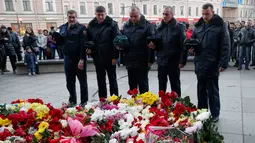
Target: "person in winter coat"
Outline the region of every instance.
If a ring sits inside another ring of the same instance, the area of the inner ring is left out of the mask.
[[[46,55],[47,43],[47,37],[43,35],[43,34],[42,30],[38,30],[37,43],[37,45],[40,51],[39,54],[39,60],[41,60],[43,58],[44,61],[46,59]]]
[[[1,67],[2,73],[1,72],[2,76],[4,73],[5,67],[6,69],[7,56],[9,56],[11,63],[13,71],[13,74],[16,74],[16,54],[13,44],[12,37],[9,32],[8,32],[6,27],[3,24],[0,29],[0,48],[3,47],[4,49],[4,53],[6,54],[2,54],[1,60],[2,59]]]
[[[240,45],[239,41],[240,42],[239,33],[241,29],[241,23],[237,22],[236,25],[236,29],[234,30],[233,39],[233,45],[232,56],[235,60],[235,64],[234,67],[238,67],[239,63],[238,61],[240,60],[238,60],[239,56],[239,49]]]
[[[75,84],[76,80],[76,76],[77,76],[80,83],[80,91],[81,101],[80,105],[84,107],[86,103],[88,100],[88,87],[87,82],[86,65],[87,61],[86,56],[86,50],[84,44],[87,39],[87,30],[85,26],[81,24],[77,21],[77,12],[73,10],[69,10],[67,13],[68,21],[67,23],[60,26],[60,33],[59,31],[61,37],[59,37],[63,43],[62,43],[64,55],[64,65],[66,78],[67,86],[70,96],[69,98],[69,102],[68,106],[75,106],[77,103],[76,88]]]
[[[29,46],[27,48],[26,46],[26,51],[24,60],[24,64],[27,66],[28,74],[29,76],[34,75],[36,75],[35,70],[35,68],[38,63],[35,53],[34,54]]]
[[[93,20],[89,22],[88,27],[88,41],[93,41],[95,44],[95,50],[92,55],[92,56],[96,70],[98,86],[99,90],[99,97],[102,98],[107,98],[106,78],[105,77],[107,72],[110,86],[110,95],[118,95],[118,88],[116,72],[116,68],[117,60],[119,56],[119,52],[113,44],[113,41],[115,37],[121,35],[120,31],[119,30],[117,22],[113,20],[113,19],[106,15],[106,9],[102,6],[98,6],[96,9],[96,16]],[[87,54],[91,54],[91,50],[87,48]]]
[[[21,43],[20,44],[19,38],[17,34],[18,33],[13,32],[11,27],[8,27],[7,29],[11,35],[12,37],[12,42],[15,49],[16,54],[19,62],[20,60],[21,62],[22,58]]]
[[[134,6],[132,6],[130,10],[130,17],[129,21],[126,22],[123,28],[123,35],[125,35],[129,40],[129,44],[125,46],[124,47],[124,53],[125,65],[127,69],[128,73],[129,88],[132,90],[133,89],[139,87],[140,94],[148,91],[149,90],[148,77],[148,70],[154,62],[155,60],[155,54],[153,50],[149,48],[148,49],[147,38],[150,37],[155,37],[155,33],[154,26],[147,21],[144,16],[140,14],[140,11],[138,7]]]
[[[194,24],[192,23],[190,23],[188,28],[187,29],[186,34],[186,38],[189,39],[191,38],[194,26]]]
[[[23,37],[23,41],[22,46],[24,49],[25,52],[25,48],[29,46],[31,48],[32,52],[36,54],[36,56],[39,55],[39,49],[37,43],[37,38],[32,29],[33,28],[28,27],[26,30],[25,34],[26,33],[27,34]],[[36,67],[36,74],[39,74],[39,68],[37,64]]]
[[[161,39],[161,43],[158,45],[156,45],[158,70],[159,87],[159,91],[162,90],[166,93],[167,85],[167,78],[169,77],[171,87],[172,91],[175,91],[180,97],[181,95],[181,91],[180,72],[180,68],[183,68],[186,64],[187,55],[187,51],[183,49],[183,43],[186,37],[185,36],[185,32],[182,26],[182,24],[178,23],[176,19],[173,16],[173,11],[172,7],[168,6],[164,8],[163,17],[163,19],[156,31],[156,37]],[[153,48],[154,44],[153,45],[151,48]]]
[[[203,15],[195,25],[195,29],[193,30],[192,39],[198,39],[200,42],[200,46],[199,51],[195,53],[195,57],[194,61],[195,65],[195,72],[197,76],[198,83],[197,84],[198,108],[202,109],[210,107],[211,114],[214,122],[216,122],[219,120],[220,110],[219,81],[219,72],[223,72],[228,66],[229,57],[230,41],[230,37],[228,31],[227,25],[220,16],[214,13],[213,4],[207,3],[202,6],[202,15]],[[189,51],[194,54],[194,49],[192,47]]]
[[[249,21],[247,22],[247,26],[246,28],[242,28],[240,32],[239,33],[240,43],[239,60],[239,65],[238,70],[242,70],[243,61],[244,57],[244,51],[245,53],[245,68],[246,70],[250,70],[249,68],[251,53],[251,46],[254,44],[255,40],[255,33],[253,29],[251,27],[251,21]]]

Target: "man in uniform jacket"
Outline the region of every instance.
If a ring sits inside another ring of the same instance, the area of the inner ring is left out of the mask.
[[[119,56],[119,53],[115,46],[113,45],[113,41],[115,37],[121,35],[120,31],[119,30],[117,22],[113,20],[113,19],[106,15],[106,11],[104,7],[99,5],[96,9],[96,16],[93,20],[89,22],[88,29],[88,40],[93,42],[94,44],[95,42],[95,47],[91,49],[87,47],[87,53],[92,55],[92,56],[96,70],[98,86],[99,90],[99,97],[102,98],[107,98],[107,93],[106,80],[105,78],[107,73],[109,81],[110,87],[110,94],[113,95],[118,95],[118,88],[116,72],[116,66],[117,60]]]
[[[128,76],[129,86],[131,90],[138,87],[141,94],[142,93],[149,91],[148,76],[149,67],[151,66],[155,59],[155,55],[152,49],[149,49],[147,43],[147,39],[148,37],[152,37],[155,35],[155,31],[153,25],[150,24],[140,12],[139,8],[133,5],[130,9],[130,17],[129,21],[126,22],[123,28],[123,35],[125,35],[129,40],[129,44],[124,46],[124,59],[126,67],[128,72]]]
[[[182,24],[177,22],[173,15],[172,7],[169,6],[164,8],[163,17],[163,19],[156,31],[156,37],[160,39],[161,40],[160,44],[155,46],[157,53],[158,74],[159,86],[159,91],[162,90],[166,93],[167,85],[167,78],[169,77],[171,87],[172,91],[175,91],[180,97],[181,95],[181,91],[180,72],[180,68],[183,68],[186,63],[187,56],[187,52],[183,48],[183,42],[185,39],[185,32]],[[153,43],[151,48],[153,48],[154,44]]]
[[[68,21],[67,23],[60,26],[60,37],[61,35],[63,40],[62,47],[63,45],[64,59],[64,65],[66,78],[67,88],[69,92],[70,95],[69,100],[69,106],[73,106],[77,104],[76,89],[75,82],[76,84],[76,77],[77,75],[80,85],[81,97],[81,101],[80,106],[84,106],[88,100],[88,89],[87,82],[86,65],[87,59],[86,61],[84,42],[86,41],[87,35],[86,27],[83,25],[78,23],[77,19],[77,15],[76,11],[70,9],[67,13]]]
[[[192,38],[200,40],[200,46],[199,51],[195,53],[195,60],[194,58],[195,66],[195,72],[197,76],[198,83],[197,84],[198,108],[201,109],[210,107],[211,114],[215,123],[219,120],[220,111],[220,107],[219,84],[219,72],[223,72],[228,66],[230,45],[230,38],[227,26],[224,22],[222,18],[214,13],[213,5],[208,3],[202,6],[202,15],[203,15],[195,25],[195,28],[193,32]],[[194,49],[189,50],[192,54],[194,51]]]

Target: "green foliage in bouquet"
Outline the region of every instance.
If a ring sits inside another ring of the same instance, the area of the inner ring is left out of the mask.
[[[15,108],[18,106],[14,105],[10,108],[7,108],[6,104],[2,105],[0,105],[0,114],[4,115],[5,116],[9,115],[10,114],[19,113],[19,108]]]
[[[212,118],[209,119],[204,121],[203,124],[202,129],[197,132],[193,134],[195,141],[197,141],[199,143],[207,142],[208,143],[224,143],[224,137],[218,132],[218,128],[214,122],[213,123]]]

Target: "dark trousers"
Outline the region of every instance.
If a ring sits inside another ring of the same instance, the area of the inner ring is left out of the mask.
[[[135,89],[133,88],[138,88],[139,86],[139,91],[141,94],[146,92],[149,91],[148,76],[148,68],[143,68],[145,69],[130,69],[126,70],[128,71],[128,79],[130,90]]]
[[[108,66],[106,67],[97,65],[95,66],[96,70],[97,77],[98,89],[99,97],[107,98],[107,94],[106,79],[106,73],[107,73],[110,86],[110,95],[118,95],[118,86],[116,72],[116,65]]]
[[[64,59],[64,64],[66,79],[66,85],[70,95],[69,100],[70,103],[72,103],[76,104],[77,102],[76,85],[75,87],[76,81],[76,77],[77,75],[80,85],[81,103],[86,103],[88,100],[88,89],[87,80],[86,67],[86,63],[84,63],[84,68],[83,70],[79,70],[77,66],[78,66],[78,64],[79,60],[71,58],[72,57],[65,56]]]
[[[198,81],[197,86],[198,109],[208,109],[208,102],[209,104],[210,110],[213,117],[218,117],[220,114],[220,105],[219,88],[219,79],[216,75],[216,77],[204,78],[197,78]]]
[[[39,53],[39,60],[41,60],[43,58],[44,61],[46,58],[46,49],[40,47],[39,50],[40,50]]]
[[[252,64],[255,64],[255,43],[252,48]]]
[[[162,90],[165,92],[166,92],[167,87],[167,83],[168,79],[166,78],[169,78],[171,89],[171,90],[176,92],[180,97],[181,95],[181,89],[180,74],[180,70],[177,66],[173,66],[169,65],[167,66],[158,66],[158,73],[159,87],[159,91]]]
[[[64,57],[63,50],[61,46],[57,46],[57,51],[59,58],[59,59],[63,59]]]
[[[15,48],[15,52],[17,56],[19,62],[20,61],[22,60],[22,56],[21,53],[22,53],[20,49],[21,48]]]
[[[16,69],[16,64],[17,60],[16,59],[16,55],[10,55],[9,57],[13,71],[17,70]],[[2,69],[6,69],[7,67],[6,63],[7,65],[7,56],[4,56],[3,59],[3,64]]]
[[[55,54],[56,48],[55,47],[51,47],[51,59],[55,59]]]
[[[248,68],[249,66],[251,54],[251,47],[247,46],[240,46],[239,57],[239,68],[242,68],[243,60],[245,56],[245,68]]]

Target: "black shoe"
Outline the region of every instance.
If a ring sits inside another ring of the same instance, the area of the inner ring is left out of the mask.
[[[76,103],[68,103],[67,108],[75,107],[76,105]]]
[[[238,70],[242,70],[242,68],[238,68]]]
[[[238,64],[236,64],[232,67],[238,67]]]
[[[212,121],[215,123],[217,123],[219,121],[219,117],[212,117]]]
[[[87,104],[87,102],[83,103],[81,103],[78,105],[84,108]]]
[[[16,71],[14,69],[13,74],[16,74]]]
[[[246,70],[250,70],[250,68],[245,68]]]
[[[255,64],[251,64],[250,66],[255,66]]]
[[[1,72],[1,75],[4,75],[4,72]]]
[[[10,72],[10,70],[4,69],[4,72]]]

